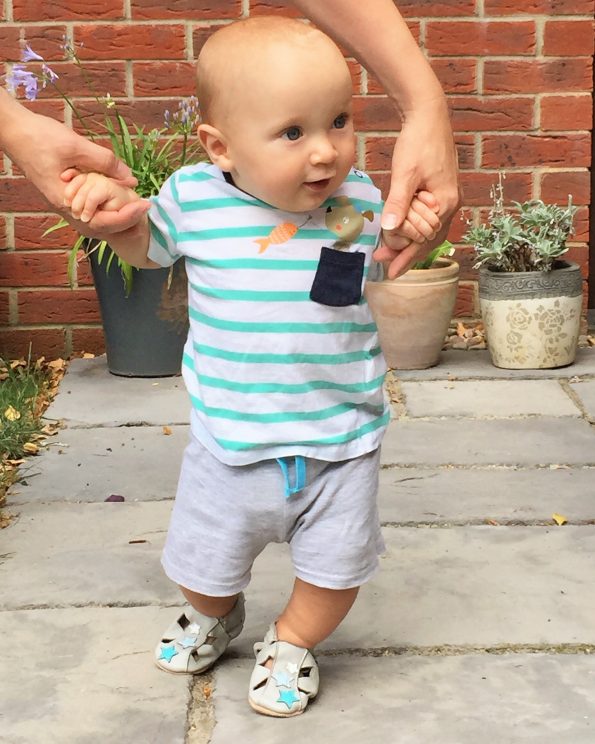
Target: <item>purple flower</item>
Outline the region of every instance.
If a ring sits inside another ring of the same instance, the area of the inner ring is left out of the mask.
[[[6,80],[8,88],[11,92],[15,92],[19,86],[23,86],[25,90],[25,95],[28,100],[35,100],[38,93],[38,79],[33,73],[25,69],[22,64],[14,64],[11,72],[6,76]]]
[[[21,54],[21,61],[25,63],[32,61],[44,61],[43,57],[34,52],[28,44],[26,44]]]
[[[42,64],[43,80],[43,86],[45,87],[46,84],[52,84],[60,77],[46,64]]]

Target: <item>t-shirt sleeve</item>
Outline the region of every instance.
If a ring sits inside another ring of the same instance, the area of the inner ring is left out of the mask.
[[[177,197],[176,174],[174,173],[164,183],[158,195],[150,198],[151,206],[148,214],[150,231],[150,239],[148,253],[148,258],[164,267],[171,266],[181,255],[177,247],[177,225],[180,225],[180,219],[181,211]]]

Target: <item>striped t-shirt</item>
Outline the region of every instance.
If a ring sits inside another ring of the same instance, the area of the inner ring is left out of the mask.
[[[386,369],[373,319],[365,300],[339,308],[313,301],[309,296],[324,245],[340,252],[362,252],[365,256],[361,293],[379,233],[381,197],[367,175],[353,169],[340,189],[319,208],[308,213],[284,212],[246,194],[227,181],[219,168],[205,163],[182,168],[166,181],[150,209],[151,239],[148,257],[165,267],[184,255],[188,279],[190,329],[183,356],[183,375],[192,403],[192,428],[199,441],[221,461],[231,465],[243,465],[266,459],[300,455],[330,461],[349,459],[377,448],[390,417],[382,386]],[[354,239],[353,243],[341,241],[342,234]]]

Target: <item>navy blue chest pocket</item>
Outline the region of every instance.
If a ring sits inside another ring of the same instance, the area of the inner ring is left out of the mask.
[[[365,259],[365,254],[359,251],[355,252],[346,252],[326,247],[322,247],[318,266],[310,292],[310,299],[317,303],[337,307],[341,307],[360,303]]]

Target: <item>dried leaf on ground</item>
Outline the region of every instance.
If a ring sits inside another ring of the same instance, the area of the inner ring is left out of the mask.
[[[170,426],[163,426],[163,434],[166,435],[170,435],[172,434],[172,430]]]
[[[559,526],[563,525],[567,523],[567,518],[562,515],[557,513],[552,513],[552,518]]]

